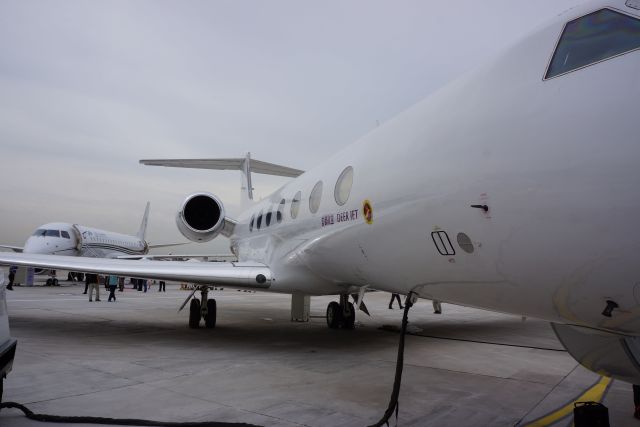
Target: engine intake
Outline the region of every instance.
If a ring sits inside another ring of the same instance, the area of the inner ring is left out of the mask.
[[[178,229],[184,237],[194,242],[207,242],[213,239],[222,231],[225,221],[225,214],[224,207],[221,201],[212,194],[203,192],[189,195],[182,204],[180,209],[176,217],[176,222]]]

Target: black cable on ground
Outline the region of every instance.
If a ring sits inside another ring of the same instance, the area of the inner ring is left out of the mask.
[[[396,366],[396,369],[394,383],[389,405],[382,418],[376,423],[367,427],[380,427],[384,425],[389,425],[389,420],[395,411],[397,420],[399,408],[398,398],[400,390],[403,367],[403,362],[405,338],[408,321],[408,313],[413,304],[411,300],[415,294],[414,292],[410,292],[406,297],[402,321]]]
[[[147,420],[110,418],[82,416],[62,416],[42,414],[36,414],[23,405],[15,402],[4,402],[0,404],[0,409],[5,408],[15,408],[21,410],[27,418],[37,421],[55,423],[81,423],[90,424],[113,425],[146,426],[171,427],[261,427],[256,425],[243,423],[209,422],[168,422]]]

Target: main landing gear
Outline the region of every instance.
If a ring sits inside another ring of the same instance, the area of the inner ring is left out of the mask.
[[[341,328],[346,329],[353,329],[355,324],[355,308],[353,303],[349,302],[349,294],[341,294],[339,303],[334,301],[328,304],[326,315],[328,328],[335,329]]]
[[[199,290],[201,294],[200,300],[196,297],[192,298],[190,303],[189,320],[189,328],[194,329],[198,329],[201,319],[204,319],[205,327],[211,329],[215,327],[216,321],[216,316],[217,308],[215,299],[208,299],[209,286],[201,285],[196,288],[191,296],[194,296],[195,292]]]

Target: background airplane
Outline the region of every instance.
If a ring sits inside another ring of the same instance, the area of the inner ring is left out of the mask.
[[[130,257],[138,259],[148,254],[150,249],[184,245],[185,243],[162,244],[152,245],[146,241],[147,226],[151,203],[147,202],[145,210],[139,229],[135,235],[128,235],[86,226],[69,223],[50,223],[39,226],[21,247],[0,244],[0,248],[10,249],[15,252],[29,254],[63,255],[81,257],[106,258]],[[36,274],[49,274],[49,269],[36,269]],[[47,283],[57,285],[57,280],[54,275]]]
[[[138,232],[133,236],[81,225],[68,223],[50,223],[39,226],[27,240],[23,247],[0,245],[0,248],[12,249],[14,252],[36,254],[64,255],[85,257],[106,258],[116,258],[122,256],[136,256],[140,257],[147,254],[150,249],[184,245],[186,243],[156,244],[149,244],[146,240],[146,235],[150,205],[148,201]]]
[[[369,287],[463,305],[540,318],[551,322],[562,344],[580,363],[598,373],[640,384],[640,313],[637,220],[640,208],[636,105],[640,95],[637,72],[640,66],[640,7],[636,1],[593,1],[571,9],[518,42],[495,59],[384,124],[323,163],[297,177],[235,218],[227,218],[221,200],[205,191],[189,195],[177,214],[178,229],[191,241],[205,241],[228,234],[238,263],[134,262],[115,259],[84,259],[33,254],[0,254],[0,262],[212,284],[259,288],[275,292],[340,295],[339,301],[327,306],[327,323],[330,328],[353,328],[356,312],[348,297]],[[215,302],[203,296],[202,301],[192,300],[190,314],[197,324],[203,316],[208,326],[215,325]]]

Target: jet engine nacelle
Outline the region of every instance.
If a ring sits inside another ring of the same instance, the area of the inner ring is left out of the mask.
[[[225,223],[225,214],[224,207],[221,201],[212,194],[203,192],[189,195],[182,204],[176,218],[176,223],[179,230],[184,237],[194,242],[206,242],[211,240],[217,236],[222,230]]]

